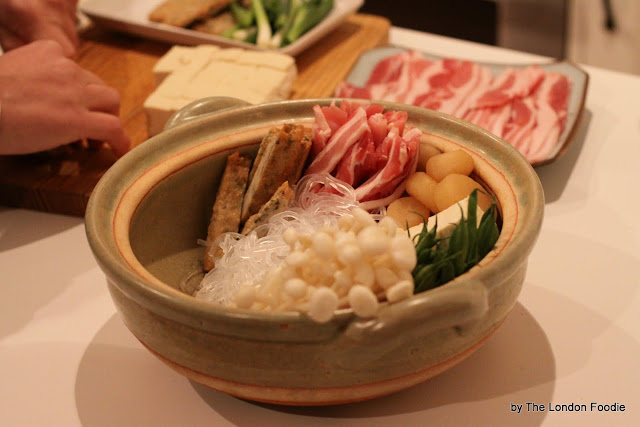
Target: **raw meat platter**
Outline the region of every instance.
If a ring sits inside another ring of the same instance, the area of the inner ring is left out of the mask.
[[[429,98],[434,92],[443,93],[431,89],[429,96],[419,95],[419,90],[426,90],[422,81],[420,88],[409,97],[395,96],[388,87],[380,88],[391,81],[393,88],[403,84],[401,75],[423,76],[428,75],[423,69],[405,71],[398,70],[402,65],[395,64],[387,67],[392,71],[385,69],[389,74],[387,81],[375,74],[380,73],[383,63],[397,57],[409,58],[413,55],[425,63],[438,64],[441,68],[444,61],[446,69],[449,59],[453,65],[465,62],[470,66],[469,61],[450,57],[446,59],[429,53],[412,51],[402,48],[389,46],[370,50],[362,54],[344,81],[336,90],[336,96],[357,98],[380,99],[422,106],[447,113],[472,122],[494,133],[513,145],[535,166],[551,163],[565,152],[574,138],[583,112],[589,76],[586,72],[576,65],[566,61],[562,61],[534,64],[505,64],[472,62],[473,66],[487,74],[489,80],[485,87],[492,90],[483,91],[496,93],[495,88],[501,89],[508,85],[505,76],[509,73],[522,76],[526,74],[526,80],[529,85],[529,95],[516,100],[521,109],[517,109],[514,101],[510,101],[509,110],[503,117],[509,117],[509,123],[505,118],[499,131],[487,122],[479,119],[478,111],[459,114],[461,110],[457,109],[455,114],[445,108],[438,108],[440,102],[428,104]],[[533,141],[532,133],[539,135],[543,124],[558,102],[562,103],[560,118],[554,117],[560,124],[552,131],[545,133],[548,142],[545,149],[531,155],[535,148],[529,148],[522,144],[524,128],[515,129],[514,118],[518,118],[518,111],[523,109],[526,114],[529,105],[533,112],[528,115],[534,116],[529,125],[528,139]],[[553,88],[554,84],[545,84],[545,76],[553,76],[557,82],[559,78],[564,85],[555,85],[556,90],[560,86],[564,89],[560,95]],[[512,92],[522,88],[521,80],[512,77]],[[547,102],[540,102],[541,92],[545,92]],[[485,109],[493,111],[501,109],[493,106]],[[468,97],[472,98],[474,88],[470,88]],[[393,73],[395,65],[395,77],[390,77]],[[545,87],[553,89],[544,91]]]

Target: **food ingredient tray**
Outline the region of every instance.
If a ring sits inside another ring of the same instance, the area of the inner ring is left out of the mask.
[[[177,44],[192,45],[207,43],[251,49],[261,49],[255,45],[228,39],[224,37],[150,21],[148,17],[149,13],[164,0],[114,0],[110,1],[96,0],[84,0],[79,6],[80,10],[97,24],[116,30],[148,38]],[[363,4],[365,0],[335,0],[333,9],[320,23],[306,33],[293,43],[275,50],[280,52],[295,56],[303,51],[333,30],[349,16],[357,11]]]

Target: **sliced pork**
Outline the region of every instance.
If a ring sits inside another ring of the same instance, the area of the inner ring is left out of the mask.
[[[503,138],[521,152],[526,153],[530,145],[533,130],[536,125],[536,121],[535,106],[532,98],[528,97],[523,99],[514,99],[511,105],[511,115],[507,124],[504,129]]]
[[[312,161],[305,174],[327,173],[354,187],[357,200],[363,203],[365,208],[370,210],[384,206],[402,194],[406,177],[416,169],[419,141],[422,131],[409,127],[406,123],[408,116],[406,112],[386,111],[378,104],[357,104],[346,100],[338,107],[350,115],[341,127],[331,131],[323,148],[317,153],[312,153]],[[333,110],[324,108],[313,108],[316,115],[316,129],[332,129],[329,124],[332,120],[324,115],[331,114]]]
[[[509,102],[499,106],[478,108],[471,110],[464,116],[464,119],[479,126],[500,137],[503,136],[505,127],[506,127],[511,116],[511,103]]]
[[[371,209],[376,207],[385,206],[390,203],[389,197],[392,196],[394,199],[400,196],[404,190],[404,185],[405,180],[411,173],[415,171],[416,166],[419,142],[421,132],[416,129],[412,129],[402,136],[398,133],[397,128],[392,128],[388,135],[390,151],[387,161],[382,168],[361,185],[357,187],[355,191],[357,200],[361,202],[368,202],[365,206],[366,209]]]
[[[312,174],[331,173],[350,147],[357,142],[365,132],[369,131],[365,109],[358,109],[346,122],[331,135],[323,149],[318,153],[316,153],[311,163],[307,169],[307,174]]]
[[[532,132],[532,139],[535,143],[530,144],[525,155],[529,159],[533,162],[544,160],[554,148],[556,142],[564,129],[567,117],[568,99],[570,88],[570,84],[569,80],[565,75],[558,73],[550,73],[546,77],[534,95],[534,99],[536,107],[536,117],[537,125]]]
[[[468,61],[463,61],[460,68],[450,83],[450,87],[454,95],[448,99],[443,100],[437,110],[449,114],[459,117],[463,117],[470,107],[475,102],[477,98],[490,84],[493,77],[489,69]]]
[[[507,68],[495,78],[489,89],[478,98],[472,107],[476,108],[501,106],[516,98],[522,98],[530,95],[540,83],[545,76],[545,72],[535,65],[521,69]]]
[[[404,72],[415,75],[419,75],[423,70],[431,65],[431,62],[415,51],[406,51],[398,54],[387,57],[378,62],[372,71],[366,83],[367,86],[375,84],[383,84],[393,82],[399,80]]]
[[[446,58],[432,62],[414,51],[406,51],[384,58],[375,65],[365,85],[361,88],[343,81],[334,92],[337,97],[382,100],[414,105],[438,111],[464,119],[484,128],[514,145],[532,163],[542,161],[553,149],[564,128],[571,83],[565,75],[546,72],[536,65],[520,68],[507,68],[494,77],[490,69],[473,62]]]

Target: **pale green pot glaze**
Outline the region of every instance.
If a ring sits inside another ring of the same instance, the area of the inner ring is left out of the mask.
[[[477,349],[502,322],[515,304],[525,277],[527,258],[535,243],[542,223],[544,200],[541,186],[535,171],[516,150],[492,134],[460,120],[425,109],[382,102],[388,108],[409,112],[409,123],[430,134],[430,140],[444,150],[463,148],[477,161],[475,173],[497,197],[502,218],[502,229],[496,247],[478,266],[448,284],[394,304],[385,304],[375,319],[359,319],[349,310],[341,310],[328,324],[318,324],[297,313],[274,314],[220,307],[196,299],[180,291],[179,282],[198,265],[202,252],[196,241],[206,237],[207,224],[226,156],[237,149],[254,155],[260,140],[270,127],[291,121],[313,121],[312,106],[330,104],[330,99],[291,101],[255,106],[238,106],[230,100],[207,99],[178,113],[164,132],[148,140],[123,157],[104,175],[92,194],[86,214],[86,229],[90,246],[107,279],[109,291],[127,327],[152,352],[172,368],[192,379],[229,394],[252,400],[295,405],[333,404],[373,398],[413,386],[453,366]]]

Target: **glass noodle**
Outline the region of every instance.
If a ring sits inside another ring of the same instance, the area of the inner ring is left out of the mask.
[[[281,266],[290,252],[290,246],[282,239],[285,229],[292,228],[299,234],[310,234],[325,226],[337,227],[338,219],[350,213],[351,208],[358,206],[354,189],[328,174],[312,174],[303,177],[294,188],[295,195],[288,209],[270,218],[269,222],[258,227],[246,236],[236,233],[224,233],[214,243],[213,248],[221,247],[223,255],[215,260],[215,267],[202,279],[200,288],[195,294],[196,298],[224,305],[229,305],[240,288],[244,286],[252,286],[263,282],[269,272]]]

